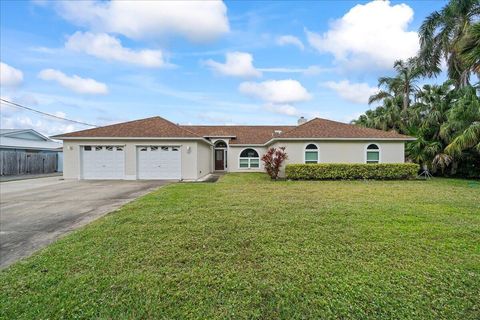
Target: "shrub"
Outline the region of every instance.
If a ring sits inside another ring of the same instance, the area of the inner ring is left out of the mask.
[[[272,179],[277,179],[281,167],[283,163],[288,157],[284,147],[276,148],[272,147],[268,149],[267,153],[264,154],[261,159],[264,163],[264,167],[267,172]]]
[[[286,175],[287,179],[300,180],[325,180],[346,179],[350,180],[355,179],[376,179],[383,180],[406,179],[410,179],[415,178],[418,172],[419,168],[418,164],[409,163],[395,164],[337,164],[323,163],[321,164],[290,164],[286,166]]]

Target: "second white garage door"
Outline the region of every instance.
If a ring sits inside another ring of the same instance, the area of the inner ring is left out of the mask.
[[[143,146],[137,148],[138,172],[138,179],[174,179],[181,180],[181,154],[180,147],[176,146]]]

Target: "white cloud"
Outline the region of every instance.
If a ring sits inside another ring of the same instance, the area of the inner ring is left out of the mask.
[[[60,71],[52,69],[44,69],[38,75],[40,79],[45,80],[49,80],[58,82],[61,85],[75,92],[83,94],[104,94],[108,93],[108,89],[106,85],[93,79],[89,78],[82,78],[76,75],[70,76],[66,75]]]
[[[266,102],[274,104],[287,104],[304,101],[311,99],[311,96],[305,88],[298,81],[290,79],[285,80],[271,80],[258,83],[254,82],[244,82],[240,84],[239,89],[240,92],[246,95],[261,99]]]
[[[31,116],[27,116],[22,114],[18,114],[10,117],[2,117],[1,122],[1,128],[18,129],[33,129],[39,132],[48,136],[61,133],[70,132],[82,129],[88,128],[83,126],[73,124],[69,124],[64,121],[60,120],[56,120],[52,118],[41,117],[35,118]]]
[[[350,9],[343,17],[333,22],[329,30],[323,34],[319,34],[306,30],[307,37],[309,44],[320,52],[325,52],[333,54],[337,62],[342,64],[349,68],[365,68],[373,66],[380,68],[391,68],[395,60],[408,58],[414,56],[419,48],[418,33],[406,30],[413,19],[414,10],[405,4],[391,5],[389,1],[373,1],[363,5],[359,4]]]
[[[278,114],[290,116],[294,116],[296,117],[300,115],[300,112],[294,106],[287,104],[282,104],[278,105],[274,104],[267,104],[265,107],[267,110]]]
[[[142,50],[134,50],[123,47],[120,41],[114,37],[104,33],[95,34],[88,32],[77,32],[69,37],[65,45],[66,48],[72,50],[86,53],[93,56],[107,60],[113,60],[140,65],[146,67],[163,67],[165,64],[161,50],[150,50],[146,49]]]
[[[212,60],[208,60],[203,63],[213,69],[217,73],[230,76],[243,77],[259,77],[263,74],[253,66],[253,58],[251,54],[243,52],[230,52],[226,54],[226,59],[225,63],[220,63]]]
[[[197,42],[210,41],[230,31],[226,5],[221,1],[107,1],[84,0],[86,1],[63,1],[55,3],[58,12],[65,19],[79,26],[85,26],[97,31],[122,34],[133,39],[139,39],[163,37],[170,34],[176,34]]]
[[[360,104],[364,104],[368,103],[368,98],[372,95],[379,91],[377,87],[371,87],[366,83],[351,83],[347,80],[343,80],[338,82],[330,81],[322,83],[321,85],[328,88],[333,90],[341,97],[346,100],[351,102]]]
[[[291,68],[285,67],[263,68],[256,69],[262,72],[277,73],[300,73],[307,76],[317,75],[323,72],[328,72],[334,70],[330,68],[323,68],[319,66],[313,65],[311,66],[306,67],[308,68]]]
[[[15,87],[21,84],[23,80],[23,72],[5,63],[1,62],[0,62],[0,85],[3,86]]]
[[[301,50],[304,50],[304,45],[301,40],[294,36],[290,35],[282,35],[284,36],[280,36],[276,39],[276,43],[279,45],[283,46],[288,45],[292,45],[297,47]]]

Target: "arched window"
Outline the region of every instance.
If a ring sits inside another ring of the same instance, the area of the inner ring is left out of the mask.
[[[313,163],[318,163],[319,161],[319,152],[318,147],[314,144],[308,144],[305,148],[305,156],[304,154],[305,162],[306,164]]]
[[[221,140],[219,140],[215,142],[215,148],[227,148],[227,143],[226,145],[225,141]]]
[[[370,144],[367,146],[366,153],[366,163],[379,163],[380,161],[380,148],[375,144]]]
[[[256,150],[249,148],[248,149],[244,149],[240,154],[239,161],[239,167],[247,169],[248,168],[259,168],[259,161],[260,161],[258,153]]]

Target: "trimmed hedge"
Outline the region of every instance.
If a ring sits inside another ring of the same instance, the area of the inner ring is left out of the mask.
[[[287,179],[298,180],[332,180],[345,179],[347,180],[360,179],[397,180],[402,179],[411,179],[416,177],[420,165],[411,163],[391,164],[348,164],[322,163],[320,164],[291,164],[287,165],[285,171]]]

